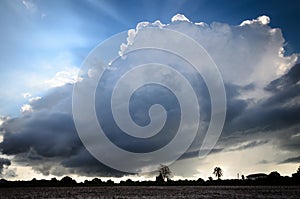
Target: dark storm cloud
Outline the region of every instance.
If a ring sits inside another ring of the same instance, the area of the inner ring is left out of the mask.
[[[300,77],[300,64],[297,64],[289,70],[286,74],[270,83],[265,89],[266,91],[270,92],[270,97],[257,103],[253,106],[248,107],[251,101],[242,101],[237,103],[228,98],[228,112],[234,112],[235,109],[239,110],[233,119],[227,119],[221,136],[219,142],[221,147],[237,149],[244,149],[243,148],[236,148],[243,143],[246,143],[246,147],[255,147],[255,145],[259,143],[270,142],[272,139],[272,143],[285,150],[292,151],[300,151],[300,140],[299,136],[294,136],[300,132],[300,105],[299,101],[300,93],[300,87],[299,83]],[[239,103],[243,104],[242,109],[237,106]],[[247,142],[251,141],[250,144]]]
[[[0,149],[3,154],[10,155],[14,155],[12,160],[20,164],[30,166],[35,170],[45,174],[63,175],[72,173],[89,176],[122,176],[127,174],[112,169],[102,164],[93,157],[89,153],[82,144],[77,134],[71,111],[71,105],[72,85],[69,84],[62,87],[56,88],[49,92],[49,94],[40,99],[30,103],[34,111],[17,118],[5,120],[0,129],[3,135],[3,141],[0,145]],[[259,103],[255,106],[249,107],[250,101],[240,99],[239,96],[250,90],[255,89],[254,85],[240,86],[229,84],[225,85],[227,96],[227,115],[225,127],[218,144],[217,148],[213,149],[211,153],[216,153],[229,150],[239,151],[259,146],[271,142],[282,148],[292,151],[300,151],[300,141],[299,136],[293,136],[300,131],[300,107],[295,99],[299,97],[300,93],[298,81],[299,65],[296,65],[285,75],[269,84],[266,89],[271,93],[271,97]],[[201,142],[195,142],[185,154],[180,159],[194,158],[198,156],[198,150]],[[126,139],[118,139],[118,137],[112,137],[116,142],[120,142],[126,145]],[[0,165],[10,165],[9,160],[1,160]],[[284,161],[296,162],[298,158],[290,158]],[[208,106],[211,104],[206,102],[203,106]],[[209,110],[209,107],[200,107],[204,109]]]
[[[300,85],[296,83],[300,80],[299,72],[300,74],[300,64],[293,66],[288,73],[280,78],[273,81],[266,87],[267,91],[271,92],[271,96],[265,100],[259,103],[254,107],[247,109],[243,109],[243,113],[233,121],[226,124],[224,129],[225,133],[229,133],[239,131],[248,131],[250,130],[254,132],[261,131],[266,131],[277,130],[298,124],[300,120],[300,105],[298,102],[297,97],[300,97]],[[230,104],[228,107],[230,112]],[[236,102],[232,104],[235,106]],[[240,103],[246,103],[245,101]]]
[[[273,81],[265,88],[268,91],[272,92],[274,95],[267,100],[266,101],[263,105],[271,105],[276,106],[281,105],[287,103],[291,103],[293,98],[299,96],[300,87],[298,81],[299,83],[300,77],[300,64],[298,64],[291,68],[289,72],[280,78]]]
[[[71,103],[72,85],[65,85],[65,86],[53,89],[49,94],[39,100],[31,102],[34,112],[21,116],[23,117],[8,119],[2,124],[0,129],[3,133],[3,142],[0,143],[0,150],[2,154],[13,155],[13,160],[19,164],[30,166],[35,170],[45,175],[53,174],[54,175],[63,175],[72,173],[89,176],[121,176],[125,174],[112,169],[100,163],[86,151],[79,138],[75,127],[71,112]],[[10,165],[10,161],[5,159],[0,159],[0,168],[2,171],[3,165]],[[63,107],[62,112],[58,111]]]
[[[19,118],[15,118],[8,121],[2,127],[5,131],[3,141],[0,145],[2,153],[9,155],[12,155],[28,151],[32,148],[40,155],[47,157],[54,157],[58,156],[64,157],[69,156],[75,153],[78,148],[80,144],[80,140],[77,136],[76,131],[71,115],[57,112],[52,112],[40,111],[33,114],[27,115],[23,117]]]
[[[227,99],[227,106],[226,119],[226,123],[230,122],[234,119],[241,115],[245,110],[247,108],[248,102],[237,98],[241,93],[245,91],[251,90],[253,89],[253,85],[241,86],[239,86],[231,84],[225,84],[226,95]]]
[[[269,91],[275,92],[280,91],[282,91],[286,89],[290,89],[290,86],[296,85],[296,84],[300,79],[300,64],[296,64],[295,66],[290,69],[288,73],[277,79],[271,82],[265,89]]]
[[[237,131],[254,133],[260,131],[269,131],[282,129],[299,123],[300,117],[300,106],[286,107],[277,107],[273,108],[269,106],[258,106],[258,107],[251,109],[246,110],[245,113],[230,123],[226,124],[224,129],[226,133],[236,132]]]
[[[107,177],[111,176],[120,177],[125,175],[126,173],[113,169],[104,165],[93,157],[84,147],[82,147],[80,152],[74,156],[71,157],[67,159],[65,159],[61,162],[62,166],[66,167],[67,168],[73,173],[81,175],[90,176],[100,175],[101,176],[107,176]]]

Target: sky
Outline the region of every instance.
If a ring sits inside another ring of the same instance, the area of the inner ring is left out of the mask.
[[[207,157],[199,159],[197,153],[203,139],[199,131],[196,140],[179,160],[170,165],[174,178],[207,178],[212,175],[213,167],[220,166],[224,171],[224,178],[236,178],[238,172],[245,175],[255,172],[269,173],[277,169],[282,175],[290,175],[299,167],[300,125],[300,107],[299,103],[300,67],[298,59],[300,50],[300,44],[298,39],[300,19],[300,3],[296,1],[266,1],[244,0],[240,1],[166,0],[129,0],[125,1],[117,0],[105,1],[97,0],[77,1],[65,0],[61,1],[39,0],[2,0],[0,4],[0,61],[0,126],[0,177],[10,179],[48,178],[69,175],[77,179],[98,177],[113,178],[118,181],[129,176],[136,179],[154,176],[143,172],[154,166],[147,162],[131,169],[135,171],[144,171],[133,176],[100,163],[84,146],[78,135],[72,112],[72,97],[74,83],[87,80],[77,77],[82,65],[88,67],[87,58],[95,47],[112,36],[121,32],[125,33],[123,53],[149,42],[149,37],[143,37],[143,28],[150,27],[179,31],[201,44],[218,67],[223,80],[226,93],[227,109],[224,127],[220,137],[214,148]],[[201,129],[207,129],[211,112],[208,87],[204,85],[203,79],[190,69],[187,63],[172,55],[172,61],[168,60],[171,55],[149,51],[136,56],[129,57],[126,62],[118,61],[116,69],[105,73],[103,83],[98,85],[96,95],[96,113],[98,118],[111,133],[106,136],[117,142],[119,147],[132,151],[145,152],[156,149],[169,142],[173,135],[167,133],[178,128],[178,102],[166,88],[147,87],[141,88],[132,103],[131,112],[136,123],[142,125],[149,123],[149,118],[146,113],[152,103],[158,103],[166,107],[167,113],[166,128],[162,129],[167,135],[160,134],[148,142],[140,142],[120,134],[119,130],[107,115],[112,115],[106,100],[107,95],[112,93],[111,86],[124,71],[118,67],[140,63],[145,53],[158,62],[166,61],[184,74],[191,83],[201,104]],[[134,80],[141,81],[162,73],[165,81],[180,82],[179,78],[162,71],[146,71]],[[152,36],[150,43],[161,43],[165,41]],[[116,156],[107,148],[102,149],[112,157]],[[173,151],[170,157],[176,156],[179,149]],[[123,105],[120,99],[115,103]],[[86,75],[92,77],[92,72]],[[156,98],[148,99],[152,95]]]

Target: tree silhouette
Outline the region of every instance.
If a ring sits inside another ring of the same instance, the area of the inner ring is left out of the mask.
[[[245,180],[245,176],[243,175],[241,176],[242,180]]]
[[[294,178],[300,179],[300,166],[299,166],[295,174],[294,172],[292,175],[293,179]]]
[[[274,179],[281,177],[281,175],[276,171],[271,172],[268,176],[269,178]]]
[[[58,183],[59,181],[55,178],[51,178],[51,181],[49,182],[54,183]]]
[[[70,177],[68,176],[63,177],[60,181],[61,183],[66,184],[76,184],[76,181]]]
[[[219,181],[220,179],[223,175],[223,170],[219,167],[215,167],[213,173],[218,179]]]
[[[171,172],[168,166],[164,165],[160,165],[159,172],[159,176],[156,177],[157,181],[162,181],[160,180],[165,181],[166,179],[170,179],[171,173]]]

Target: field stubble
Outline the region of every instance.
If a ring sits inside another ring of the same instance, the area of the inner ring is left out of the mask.
[[[241,199],[248,198],[300,198],[300,186],[167,186],[161,187],[157,186],[153,187],[131,186],[105,186],[101,187],[44,187],[20,188],[22,187],[14,188],[0,188],[0,198],[79,198],[77,199],[86,198],[220,198],[224,199],[231,198],[237,198]]]

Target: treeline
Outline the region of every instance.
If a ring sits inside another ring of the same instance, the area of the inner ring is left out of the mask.
[[[35,178],[29,181],[10,181],[3,179],[0,180],[0,188],[7,187],[39,187],[46,186],[44,187],[77,186],[216,186],[220,185],[225,186],[257,186],[262,185],[266,186],[271,185],[300,185],[300,166],[297,171],[298,172],[292,174],[292,177],[286,176],[282,176],[276,171],[272,172],[268,175],[264,174],[256,174],[248,175],[247,178],[237,179],[221,180],[220,177],[222,173],[220,168],[214,170],[214,174],[216,174],[217,179],[213,181],[212,177],[205,181],[201,177],[197,180],[174,180],[170,179],[170,171],[168,167],[162,166],[159,170],[159,175],[157,176],[155,181],[134,181],[130,179],[116,183],[111,180],[103,181],[99,178],[95,178],[91,180],[86,180],[83,182],[77,183],[75,180],[68,176],[63,177],[60,181],[55,178],[50,179],[52,180],[36,180]]]
[[[294,177],[282,176],[274,178],[269,176],[265,178],[252,180],[250,179],[241,180],[236,179],[224,180],[208,180],[206,181],[201,178],[197,180],[173,180],[169,179],[165,182],[157,181],[134,181],[130,179],[116,183],[111,180],[103,181],[99,178],[95,178],[92,180],[86,180],[83,182],[77,183],[75,180],[68,176],[64,176],[60,181],[54,178],[50,180],[38,180],[34,179],[29,181],[9,181],[2,179],[0,181],[0,187],[39,187],[43,186],[48,187],[73,186],[215,186],[219,185],[232,186],[240,186],[273,185],[300,185],[300,177]]]

